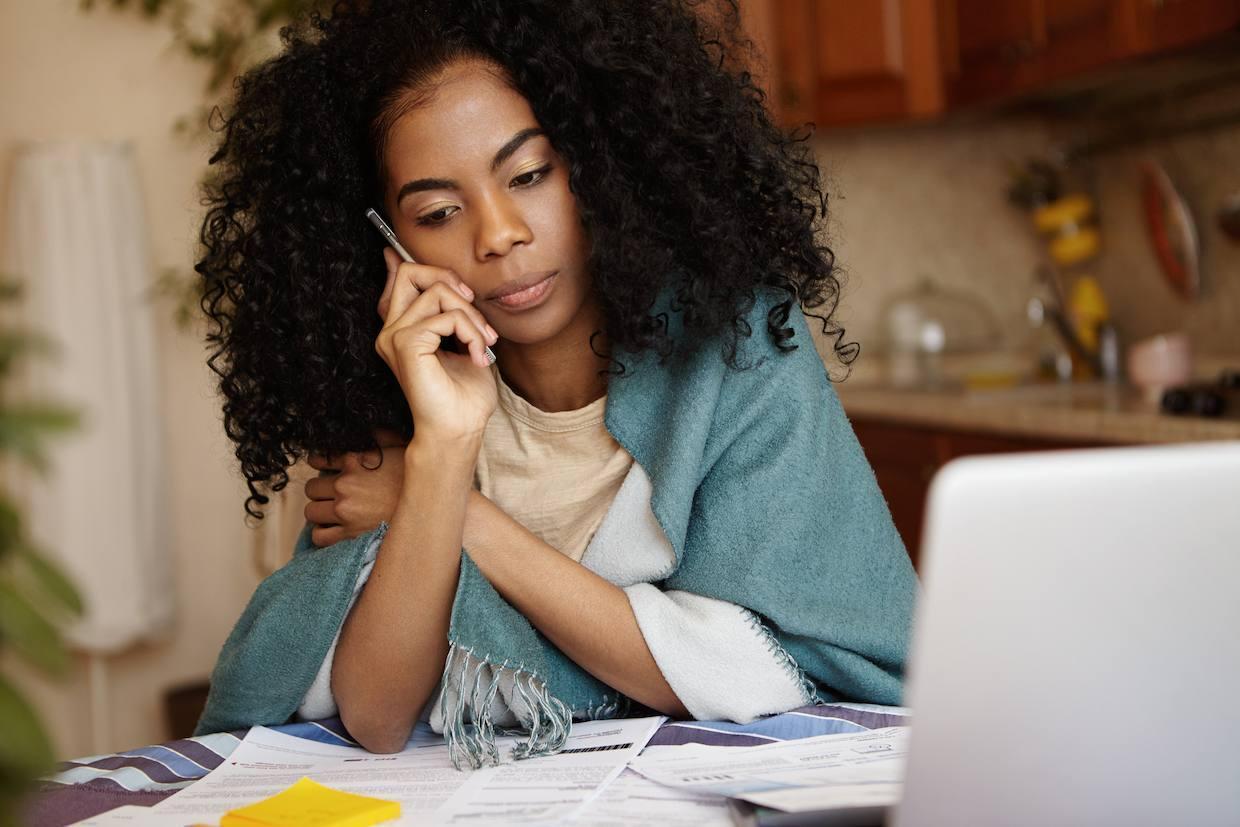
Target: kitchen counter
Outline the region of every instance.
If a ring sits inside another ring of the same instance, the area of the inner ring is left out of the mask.
[[[928,492],[941,467],[962,457],[1108,446],[1240,440],[1240,420],[1174,416],[1160,412],[1158,404],[1130,386],[1101,383],[1051,384],[1027,383],[992,389],[970,389],[967,383],[1011,381],[1013,374],[989,369],[1001,361],[951,364],[943,389],[902,389],[888,382],[880,359],[856,367],[850,377],[834,385],[887,502],[894,523],[917,567]],[[1221,361],[1200,360],[1197,380],[1216,379],[1224,368],[1240,364],[1240,355],[1232,355]]]
[[[1102,384],[1032,385],[993,390],[904,390],[854,377],[835,385],[848,417],[935,428],[1070,441],[1124,444],[1189,442],[1240,439],[1240,420],[1174,416],[1160,413],[1156,402],[1146,399],[1136,389]]]

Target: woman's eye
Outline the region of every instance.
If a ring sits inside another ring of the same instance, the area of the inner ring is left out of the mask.
[[[519,187],[529,186],[541,180],[550,170],[550,166],[546,166],[521,174],[513,179],[512,184]]]
[[[457,208],[453,207],[445,207],[430,213],[424,215],[417,219],[418,225],[433,225],[443,223],[452,213]]]
[[[445,223],[459,209],[454,206],[447,206],[426,214],[416,219],[417,223],[422,226],[433,226]],[[551,166],[547,165],[540,168],[528,171],[512,179],[511,186],[518,188],[528,187],[538,183],[550,172]]]

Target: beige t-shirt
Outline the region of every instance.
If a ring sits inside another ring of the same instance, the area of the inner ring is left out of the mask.
[[[504,382],[497,366],[491,366],[498,388],[498,406],[488,422],[475,470],[475,488],[537,536],[575,561],[579,561],[611,504],[634,460],[612,437],[604,425],[606,395],[575,411],[545,412],[528,403]]]

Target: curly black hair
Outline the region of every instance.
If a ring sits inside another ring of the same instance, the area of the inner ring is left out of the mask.
[[[374,309],[386,278],[380,237],[363,217],[366,206],[381,202],[379,158],[393,103],[455,60],[482,57],[503,68],[566,163],[591,247],[588,265],[612,347],[637,353],[654,348],[663,362],[674,351],[664,315],[650,313],[660,292],[670,287],[686,333],[722,334],[730,367],[760,285],[789,294],[769,311],[767,331],[781,351],[796,350],[787,321],[794,305],[827,310],[820,318],[840,361],[850,365],[857,351],[832,319],[841,290],[831,251],[818,236],[828,203],[807,141],[811,128],[788,134],[773,124],[751,73],[758,50],[742,33],[737,0],[343,0],[280,30],[281,53],[240,77],[228,113],[214,112],[212,128],[222,133],[203,192],[202,253],[194,268],[203,278],[202,308],[210,321],[208,365],[220,378],[225,426],[251,493],[244,507],[257,520],[267,499],[258,486],[278,492],[288,484],[287,468],[309,452],[336,453],[374,449],[377,426],[411,436],[407,401],[373,345],[382,323]]]

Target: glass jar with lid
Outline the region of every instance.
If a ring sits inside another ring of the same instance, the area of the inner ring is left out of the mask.
[[[896,387],[936,389],[953,383],[945,363],[950,356],[980,355],[992,352],[999,347],[1002,339],[1000,327],[994,315],[979,299],[965,291],[940,286],[928,277],[923,277],[913,289],[893,295],[884,305],[882,319],[888,383]]]

